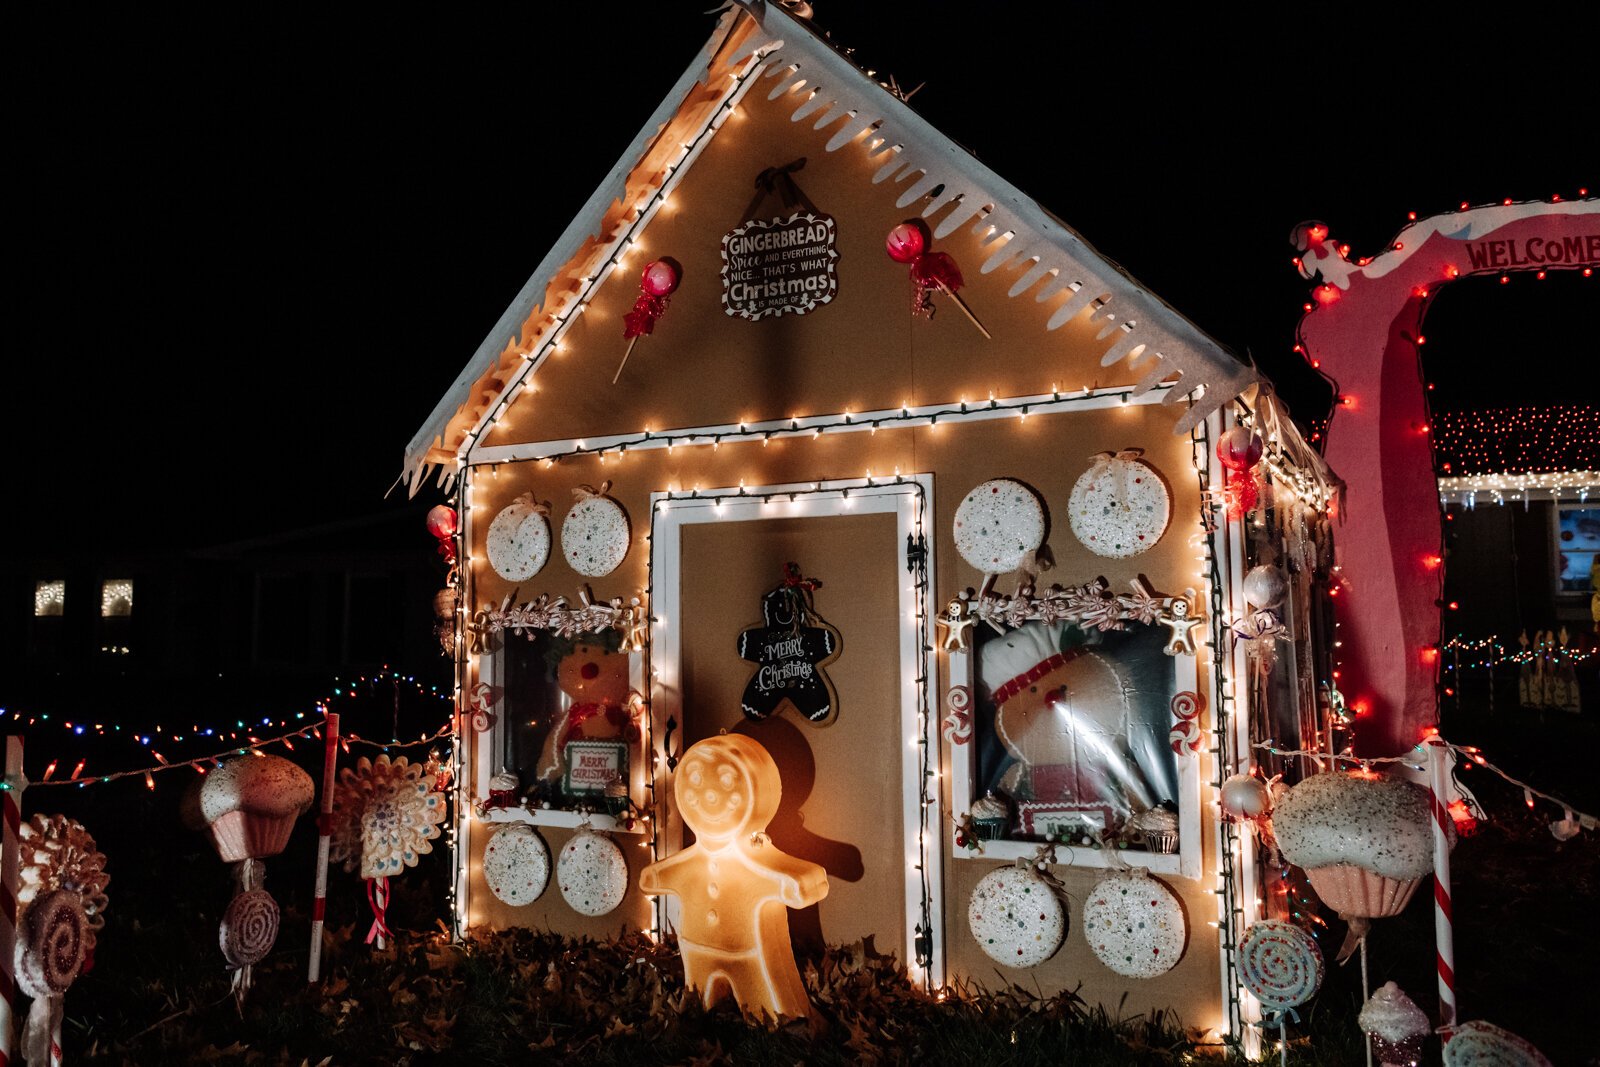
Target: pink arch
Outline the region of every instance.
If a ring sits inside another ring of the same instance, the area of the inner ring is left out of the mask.
[[[1527,202],[1472,209],[1412,222],[1398,234],[1390,249],[1368,261],[1350,261],[1319,223],[1301,229],[1302,272],[1307,278],[1321,277],[1297,332],[1303,352],[1337,382],[1340,394],[1327,434],[1326,459],[1348,487],[1338,539],[1341,688],[1357,717],[1361,753],[1380,756],[1408,750],[1436,718],[1435,688],[1441,587],[1441,525],[1418,352],[1421,323],[1437,290],[1457,277],[1527,271],[1589,269],[1600,266],[1600,200],[1570,202]]]

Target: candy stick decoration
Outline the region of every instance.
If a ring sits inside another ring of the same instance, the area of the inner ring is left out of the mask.
[[[1454,970],[1452,914],[1449,860],[1449,833],[1451,816],[1447,807],[1450,793],[1450,748],[1436,735],[1428,739],[1430,778],[1430,805],[1433,816],[1433,839],[1436,952],[1441,1026],[1447,1030],[1454,1027],[1457,1017]]]
[[[625,316],[625,338],[630,342],[611,384],[616,384],[640,336],[653,333],[655,324],[667,309],[669,298],[679,285],[682,271],[674,259],[664,258],[652,262],[644,268],[640,281],[640,293],[632,311]]]
[[[0,1067],[10,1067],[16,1052],[16,1024],[17,986],[15,976],[16,927],[18,907],[17,899],[20,877],[20,815],[22,795],[28,782],[23,773],[23,738],[9,735],[5,740],[5,763],[3,787],[0,791],[0,809],[3,813],[3,844],[0,848],[0,916]]]
[[[332,814],[336,780],[336,765],[339,748],[339,713],[327,713],[324,725],[324,737],[325,745],[322,790],[318,823],[319,835],[315,875],[308,977],[308,983],[317,983],[320,977],[320,964],[325,918],[326,890],[332,827]]]
[[[992,339],[989,332],[957,293],[965,282],[955,262],[948,254],[929,250],[930,236],[924,223],[914,219],[902,223],[891,230],[886,240],[886,252],[893,261],[910,265],[910,276],[915,286],[912,305],[913,313],[931,318],[935,310],[931,297],[932,290],[937,289],[949,297],[986,339]]]

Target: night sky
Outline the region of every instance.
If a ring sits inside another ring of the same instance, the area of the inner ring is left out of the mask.
[[[399,505],[384,500],[408,440],[528,275],[710,33],[706,0],[645,5],[531,5],[500,18],[441,25],[437,10],[305,17],[208,12],[197,24],[154,12],[45,28],[16,46],[11,222],[21,235],[6,402],[15,487],[30,521],[9,526],[34,551],[202,545]],[[816,21],[867,65],[917,91],[912,105],[1225,344],[1277,375],[1298,415],[1316,415],[1328,392],[1289,350],[1306,286],[1291,267],[1290,227],[1318,217],[1358,255],[1376,253],[1414,210],[1425,216],[1467,202],[1571,196],[1598,180],[1594,94],[1572,52],[1598,26],[1459,25],[1384,19],[1339,25],[1321,4],[1268,25],[1243,22],[1243,9],[1135,13],[1126,5],[871,5],[820,0]],[[1597,278],[1461,284],[1441,295],[1428,322],[1431,369],[1449,406],[1600,398]]]

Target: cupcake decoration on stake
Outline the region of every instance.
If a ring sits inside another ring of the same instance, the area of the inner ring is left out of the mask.
[[[199,794],[199,807],[221,859],[234,865],[236,894],[222,921],[218,942],[233,974],[233,993],[241,1006],[252,983],[252,967],[270,952],[278,929],[277,905],[264,889],[264,859],[282,853],[298,818],[311,808],[316,790],[310,776],[289,760],[271,755],[244,755],[228,761],[207,776]]]
[[[1392,980],[1380,988],[1368,999],[1358,1015],[1358,1024],[1367,1036],[1372,1050],[1384,1067],[1417,1067],[1421,1056],[1423,1043],[1432,1030],[1428,1018]]]
[[[1410,782],[1364,771],[1316,774],[1298,783],[1276,804],[1271,827],[1284,858],[1303,869],[1319,897],[1349,923],[1349,931],[1337,957],[1342,963],[1364,940],[1372,919],[1399,915],[1434,864],[1429,790]],[[1446,827],[1451,848],[1456,838],[1453,824]]]

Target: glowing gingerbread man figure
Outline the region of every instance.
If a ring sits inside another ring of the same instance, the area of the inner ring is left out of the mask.
[[[646,895],[676,894],[680,899],[679,941],[687,985],[699,990],[707,1008],[731,994],[747,1014],[794,1017],[808,1017],[810,1005],[794,960],[788,929],[787,908],[804,908],[823,899],[830,888],[822,866],[780,852],[762,833],[780,805],[781,783],[777,766],[764,747],[744,735],[725,734],[700,741],[688,750],[676,771],[675,796],[683,822],[696,834],[696,843],[642,870],[639,887]]]

